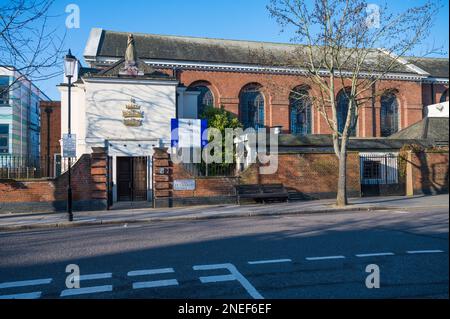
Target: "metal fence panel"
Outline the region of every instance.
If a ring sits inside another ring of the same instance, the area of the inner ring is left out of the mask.
[[[0,155],[0,178],[7,179],[31,179],[50,178],[54,178],[65,172],[68,168],[69,158],[62,158],[58,153],[53,158],[43,157],[31,157],[11,155]],[[72,166],[77,160],[76,158],[72,158]]]

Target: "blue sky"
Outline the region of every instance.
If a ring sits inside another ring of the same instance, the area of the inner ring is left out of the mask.
[[[105,0],[56,0],[51,12],[58,16],[51,22],[64,33],[66,15],[65,10],[66,6],[72,3],[78,5],[80,9],[80,29],[67,29],[66,40],[66,47],[72,49],[72,53],[81,59],[86,42],[91,28],[96,27],[118,31],[179,35],[280,42],[289,42],[290,34],[280,34],[280,29],[276,22],[269,17],[266,7],[269,0],[197,0],[193,1],[179,0],[133,0],[129,1]],[[427,42],[429,46],[443,46],[447,56],[449,44],[449,5],[448,0],[443,0],[444,7],[436,18],[436,23]],[[36,84],[51,98],[58,101],[59,93],[55,86],[61,81],[60,77]],[[389,2],[390,7],[395,10],[400,10],[423,3],[425,0],[394,0]],[[376,0],[371,2],[376,3],[380,1]]]

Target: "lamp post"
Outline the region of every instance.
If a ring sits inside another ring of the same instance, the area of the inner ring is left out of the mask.
[[[70,48],[68,54],[64,58],[64,67],[65,75],[68,80],[68,135],[71,139],[71,85],[72,87],[71,81],[74,74],[77,61],[75,57],[71,53]],[[68,182],[67,205],[67,209],[69,217],[69,221],[73,221],[72,204],[72,199],[71,176],[71,158],[69,155],[68,160]]]

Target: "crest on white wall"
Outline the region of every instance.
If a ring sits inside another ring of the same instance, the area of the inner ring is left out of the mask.
[[[122,111],[123,121],[123,123],[127,126],[135,127],[142,126],[143,121],[144,117],[144,113],[141,109],[141,106],[137,104],[136,103],[135,99],[131,98],[130,103],[126,104],[126,109]]]

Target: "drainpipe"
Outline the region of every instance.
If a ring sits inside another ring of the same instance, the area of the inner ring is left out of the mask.
[[[435,89],[434,82],[431,82],[431,97],[432,97],[431,101],[432,103],[430,104],[436,104],[435,93]]]
[[[47,117],[47,166],[47,177],[51,177],[50,174],[50,117],[53,110],[51,107],[46,107],[45,110]]]

